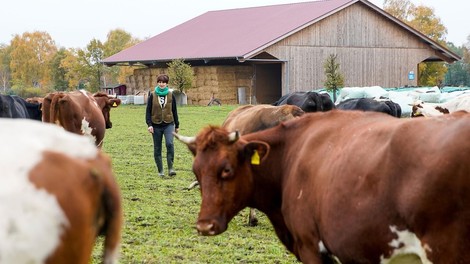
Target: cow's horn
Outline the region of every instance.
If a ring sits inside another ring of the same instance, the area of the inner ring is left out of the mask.
[[[238,131],[231,132],[229,135],[229,142],[236,142],[239,138],[239,131],[237,130]]]
[[[188,145],[196,142],[196,137],[193,137],[183,136],[176,133],[173,133],[176,138],[183,143],[187,144]]]

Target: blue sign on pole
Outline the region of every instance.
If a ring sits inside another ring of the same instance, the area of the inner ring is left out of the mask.
[[[415,76],[414,72],[412,71],[411,70],[408,74],[408,79],[410,80],[414,80]]]

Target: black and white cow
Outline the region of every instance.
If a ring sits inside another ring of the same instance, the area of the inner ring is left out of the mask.
[[[276,106],[288,104],[289,105],[295,105],[301,108],[305,112],[312,112],[327,111],[331,110],[335,108],[335,106],[328,93],[319,93],[311,91],[306,92],[293,92],[282,96],[279,100],[272,104],[272,105]]]
[[[378,100],[370,98],[352,98],[341,102],[335,106],[337,109],[346,110],[354,110],[367,111],[382,112],[398,118],[401,117],[401,109],[400,105],[390,100],[386,99],[380,99]]]
[[[39,103],[34,103],[28,102],[24,99],[18,96],[13,95],[0,95],[0,117],[7,118],[23,118],[36,120],[41,121],[42,117],[41,104]]]

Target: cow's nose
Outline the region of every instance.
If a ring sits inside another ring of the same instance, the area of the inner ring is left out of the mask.
[[[199,234],[201,235],[208,236],[213,236],[218,234],[221,233],[216,222],[217,221],[205,219],[207,220],[199,220],[196,225],[196,229],[197,229]]]

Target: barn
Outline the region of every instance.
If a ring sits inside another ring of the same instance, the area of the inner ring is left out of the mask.
[[[135,70],[133,75],[127,78],[128,94],[138,91],[144,91],[156,86],[156,76],[166,71],[167,63],[175,59],[183,59],[192,66],[196,77],[192,88],[187,91],[188,104],[206,105],[213,95],[226,104],[241,103],[272,103],[284,94],[295,91],[304,91],[323,88],[325,77],[323,63],[330,54],[336,54],[340,69],[345,78],[345,86],[353,87],[370,86],[395,87],[412,86],[418,85],[418,79],[409,77],[418,75],[418,63],[433,61],[444,61],[450,63],[459,60],[459,56],[397,19],[378,7],[366,0],[325,0],[318,1],[214,11],[207,12],[125,50],[104,59],[102,63],[108,66],[119,65],[143,66]]]

